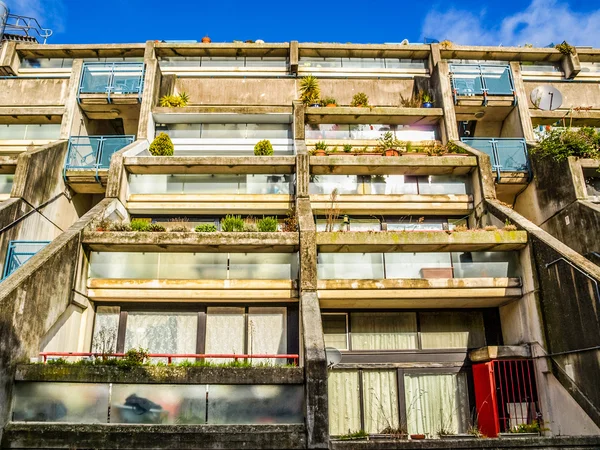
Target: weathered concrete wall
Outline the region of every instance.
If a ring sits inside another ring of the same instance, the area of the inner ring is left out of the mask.
[[[6,78],[0,80],[0,106],[57,106],[64,105],[66,101],[68,91],[69,79],[28,79],[20,78],[14,79]]]
[[[7,419],[16,364],[38,354],[42,339],[67,308],[71,299],[73,285],[80,256],[80,233],[96,215],[103,213],[114,200],[107,199],[103,201],[80,219],[70,228],[29,260],[27,264],[18,269],[0,285],[0,425],[4,425]]]
[[[305,427],[301,425],[133,425],[99,424],[90,425],[68,424],[15,424],[7,426],[1,448],[19,449],[32,448],[42,449],[53,448],[134,449],[146,450],[153,449],[187,449],[191,450],[216,449],[306,449]]]
[[[349,106],[354,95],[361,92],[365,93],[368,97],[370,106],[386,106],[399,107],[401,104],[401,95],[406,99],[411,98],[414,88],[414,79],[391,80],[379,79],[376,83],[368,79],[325,79],[321,78],[319,81],[322,99],[330,96],[336,99],[339,106]]]
[[[541,84],[550,85],[556,88],[561,92],[563,99],[560,109],[568,110],[569,108],[586,107],[590,106],[594,109],[600,109],[600,85],[595,82],[579,82],[575,83],[571,82],[556,82],[524,81],[529,108],[535,108],[535,106],[531,101],[530,95],[533,90]]]

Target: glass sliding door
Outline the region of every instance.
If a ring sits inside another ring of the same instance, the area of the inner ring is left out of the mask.
[[[367,433],[372,434],[395,432],[399,427],[399,416],[398,395],[397,374],[396,370],[363,370],[362,375],[363,407],[364,429]]]
[[[248,310],[248,328],[247,332],[248,354],[263,355],[285,354],[287,350],[287,316],[285,307],[250,307]],[[260,363],[277,364],[285,364],[287,360],[270,358],[271,359],[258,359],[254,362]]]
[[[328,386],[328,403],[330,435],[341,435],[361,430],[359,374],[358,371],[346,370],[329,371]]]

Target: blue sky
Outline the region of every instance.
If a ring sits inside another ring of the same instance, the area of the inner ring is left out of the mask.
[[[42,25],[55,31],[48,43],[110,43],[143,42],[147,40],[199,40],[207,34],[216,42],[229,42],[233,40],[262,39],[268,42],[282,42],[286,41],[375,43],[408,41],[422,42],[423,37],[447,39],[460,44],[485,45],[522,45],[526,43],[543,46],[565,40],[575,45],[600,47],[600,0],[498,0],[490,3],[484,0],[400,1],[359,2],[355,0],[339,1],[292,2],[268,0],[256,1],[174,0],[3,0],[13,13],[32,15],[40,19]]]

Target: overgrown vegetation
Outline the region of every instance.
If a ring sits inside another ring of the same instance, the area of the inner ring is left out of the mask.
[[[244,221],[240,215],[235,216],[233,215],[227,215],[225,218],[221,219],[221,230],[224,232],[240,232],[244,231]]]
[[[300,100],[306,105],[320,104],[320,89],[318,80],[315,76],[309,75],[310,76],[303,77],[300,82]]]
[[[154,156],[172,156],[174,153],[174,146],[169,136],[165,133],[161,132],[152,142],[149,147],[149,152]]]
[[[216,232],[217,230],[217,228],[215,224],[200,224],[195,227],[195,231],[198,232]]]
[[[166,231],[166,227],[161,224],[155,223],[149,223],[148,226],[147,231],[152,232],[164,232]]]
[[[352,107],[369,107],[368,98],[366,94],[362,92],[356,93],[353,97],[351,104]]]
[[[189,101],[189,96],[186,92],[182,92],[177,95],[166,95],[160,98],[159,105],[162,107],[184,107],[188,105]]]
[[[535,433],[539,434],[541,431],[545,430],[537,420],[533,420],[530,424],[525,423],[519,424],[510,430],[511,433]]]
[[[327,97],[321,100],[321,105],[325,107],[332,105],[337,106],[337,102],[335,98],[331,97]]]
[[[269,217],[264,217],[258,221],[257,225],[259,233],[260,232],[276,232],[278,227],[278,222],[277,218],[268,216]]]
[[[295,209],[291,208],[287,213],[286,217],[283,221],[281,232],[296,232],[298,229],[298,225],[296,213]]]
[[[403,143],[403,142],[397,139],[392,132],[388,131],[381,136],[378,140],[378,144],[377,149],[383,152],[388,149],[399,150]]]
[[[142,219],[133,219],[130,224],[131,229],[132,231],[143,232],[148,231],[148,230],[150,223],[148,220]]]
[[[255,145],[254,150],[254,155],[259,156],[272,156],[274,152],[273,147],[270,141],[270,140],[265,139],[260,141]]]
[[[368,437],[368,433],[367,432],[363,430],[358,430],[360,431],[350,432],[347,434],[339,436],[339,440],[343,440],[364,439]]]
[[[558,162],[565,160],[570,156],[581,158],[587,158],[600,159],[600,135],[594,128],[588,127],[583,127],[577,130],[569,128],[565,129],[553,129],[547,132],[541,139],[535,147],[531,148],[531,153],[543,157],[550,157]]]
[[[563,41],[563,42],[555,46],[555,47],[558,51],[564,55],[571,55],[575,54],[575,48],[569,44],[565,41]]]

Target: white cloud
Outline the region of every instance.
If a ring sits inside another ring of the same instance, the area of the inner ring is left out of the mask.
[[[54,33],[64,32],[65,26],[65,19],[66,7],[62,0],[23,0],[9,1],[3,0],[8,6],[11,14],[32,17],[38,20],[41,27],[52,29]],[[38,36],[34,34],[35,38]]]
[[[444,12],[433,10],[425,17],[422,29],[422,36],[435,37],[441,40],[447,39],[458,44],[473,45],[498,45],[509,46],[529,43],[539,46],[546,46],[552,42],[556,44],[566,40],[572,45],[600,47],[600,8],[584,13],[573,11],[567,2],[554,0],[532,0],[531,4],[525,9],[495,20],[483,10],[476,14],[469,11],[453,9]]]

